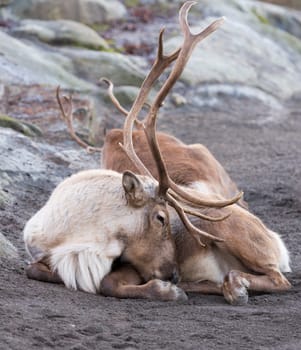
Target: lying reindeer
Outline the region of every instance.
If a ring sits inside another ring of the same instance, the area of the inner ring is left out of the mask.
[[[137,170],[143,174],[160,179],[169,189],[166,193],[170,197],[170,191],[180,188],[175,183],[192,195],[205,197],[209,201],[223,200],[238,189],[227,173],[203,145],[186,145],[175,138],[163,133],[155,134],[156,115],[165,97],[183,70],[197,39],[200,34],[191,34],[187,22],[187,12],[194,2],[186,2],[180,13],[180,21],[185,38],[182,47],[174,55],[163,56],[162,36],[160,36],[157,59],[148,76],[145,80],[130,112],[124,110],[113,95],[111,95],[116,106],[127,116],[124,130],[113,130],[107,134],[104,145],[102,163],[103,167],[122,172],[127,169]],[[266,292],[284,291],[290,288],[290,284],[281,272],[290,272],[288,251],[278,234],[270,230],[255,216],[247,210],[246,203],[240,199],[240,203],[231,205],[231,214],[227,219],[219,221],[208,221],[206,217],[193,218],[193,223],[200,229],[222,239],[221,242],[206,239],[206,245],[196,244],[195,237],[189,233],[180,218],[183,213],[175,206],[177,214],[173,208],[168,207],[172,234],[175,240],[177,260],[179,265],[181,281],[178,285],[185,290],[206,293],[222,294],[230,304],[245,304],[248,300],[247,290]],[[122,297],[125,289],[143,283],[143,279],[135,269],[128,265],[118,267],[104,278],[102,285],[104,294],[113,296]],[[137,118],[155,81],[169,64],[176,59],[175,64],[168,78],[157,95],[144,122],[139,122]],[[131,133],[133,142],[126,153],[120,148],[121,140]],[[133,131],[134,123],[144,130]],[[182,192],[180,197],[172,196],[172,200],[183,200]],[[206,209],[213,216],[216,209]],[[153,157],[147,151],[148,146],[152,149]],[[163,161],[162,155],[166,162],[167,172]],[[64,118],[70,121],[71,114]],[[159,163],[161,164],[160,168],[154,165]]]
[[[131,284],[118,292],[120,297],[140,297],[167,300],[186,299],[185,293],[173,284],[178,281],[178,275],[174,240],[170,232],[169,213],[166,206],[167,202],[174,207],[191,237],[201,243],[200,236],[208,242],[223,240],[197,228],[189,221],[186,213],[216,221],[225,219],[229,214],[219,217],[209,217],[194,209],[206,207],[221,208],[232,204],[241,198],[241,194],[229,200],[203,200],[183,188],[171,187],[165,181],[164,170],[160,158],[158,158],[159,183],[152,176],[136,175],[126,170],[121,174],[111,170],[92,170],[80,172],[63,181],[53,192],[48,201],[27,223],[24,230],[24,239],[26,248],[32,259],[32,263],[27,267],[26,271],[29,278],[51,282],[63,282],[67,287],[93,293],[101,292],[107,296],[109,276],[114,276],[116,271],[124,271],[128,269],[126,276],[132,280],[138,277],[146,283],[142,285]],[[123,149],[133,161],[140,162],[135,157],[132,146],[132,127],[125,127]],[[196,37],[195,44],[217,29],[221,21],[216,21]],[[163,57],[155,65],[155,71],[160,72],[162,66],[167,66],[175,57],[180,56],[177,52],[171,56]],[[69,107],[66,113],[58,91],[57,96],[63,116],[72,115],[72,98],[65,98]],[[138,111],[133,110],[128,116],[125,124],[131,125]],[[181,20],[183,24],[187,10],[187,4],[182,8]],[[139,100],[134,108],[140,106]],[[149,78],[144,83],[149,85]],[[143,94],[139,97],[144,100]]]

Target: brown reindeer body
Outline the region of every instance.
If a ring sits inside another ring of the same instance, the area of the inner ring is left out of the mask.
[[[201,144],[195,144],[187,145],[182,142],[173,136],[163,133],[157,133],[157,137],[161,153],[166,165],[169,175],[173,181],[182,186],[187,186],[199,190],[204,194],[215,194],[224,198],[231,198],[239,191],[236,185],[222,166],[205,146]],[[102,168],[110,169],[121,172],[126,168],[134,172],[137,170],[130,161],[126,161],[124,154],[121,150],[119,144],[123,139],[123,131],[120,129],[113,129],[108,132],[105,138],[102,154],[102,160],[101,162]],[[134,147],[138,156],[156,179],[158,179],[158,171],[155,164],[155,160],[151,157],[145,134],[142,130],[135,130],[132,134]],[[242,198],[238,202],[241,206],[247,208],[247,204]]]

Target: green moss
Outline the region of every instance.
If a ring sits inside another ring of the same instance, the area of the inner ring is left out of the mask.
[[[109,24],[95,24],[97,23],[93,24],[89,24],[85,23],[85,25],[86,25],[95,31],[99,33],[101,33],[109,29]]]
[[[44,40],[44,42],[60,46],[71,46],[80,48],[84,48],[96,51],[105,51],[109,50],[109,48],[101,45],[90,44],[88,43],[83,43],[82,41],[78,41],[69,39],[59,39],[55,40],[49,40],[51,41]]]
[[[258,12],[256,8],[252,8],[251,12],[252,10],[252,12],[262,24],[264,24],[269,25],[270,23],[267,17],[264,16]]]
[[[64,44],[61,40],[59,43],[57,42],[54,44],[65,46],[71,46],[79,48],[84,48],[95,51],[109,52],[112,53],[119,53],[120,51],[114,48],[108,46],[108,47],[97,45],[93,45],[85,44],[81,42],[72,41],[64,42]]]
[[[27,136],[31,137],[38,136],[42,136],[42,133],[40,129],[32,124],[20,121],[16,119],[6,115],[0,115],[0,127],[3,127],[10,128]]]
[[[33,136],[39,136],[39,137],[43,136],[43,134],[40,128],[33,124],[25,122],[22,122],[24,126],[25,126],[29,129],[30,129],[33,134]]]
[[[116,53],[121,54],[119,53],[124,53],[124,49],[123,48],[111,47],[108,49],[102,50],[100,51],[111,53]]]
[[[262,30],[266,33],[270,35],[275,40],[277,40],[277,42],[281,43],[281,42],[287,45],[291,48],[295,50],[300,54],[301,54],[301,40],[291,34],[287,32],[272,26],[268,26],[264,25],[266,26],[262,26]]]
[[[139,5],[139,0],[125,0],[125,6],[130,7],[134,7]]]

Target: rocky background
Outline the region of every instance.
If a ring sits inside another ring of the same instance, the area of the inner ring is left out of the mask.
[[[101,146],[106,130],[122,125],[123,118],[111,105],[104,86],[99,83],[99,77],[107,76],[116,86],[116,94],[124,106],[129,107],[155,56],[158,32],[165,25],[165,46],[167,53],[179,46],[182,40],[177,21],[177,11],[183,1],[147,0],[88,0],[0,0],[0,312],[4,315],[0,337],[0,348],[6,349],[62,347],[76,349],[99,348],[154,348],[199,348],[202,340],[205,349],[220,349],[241,346],[253,348],[255,335],[257,340],[255,348],[297,349],[301,339],[301,333],[292,326],[301,316],[293,307],[300,292],[298,288],[291,293],[289,305],[283,305],[283,314],[292,316],[286,321],[275,310],[286,296],[277,296],[271,299],[253,298],[253,307],[259,304],[258,319],[248,309],[246,314],[253,319],[252,334],[248,335],[249,322],[241,315],[247,310],[235,311],[220,298],[208,297],[209,304],[203,309],[204,298],[193,296],[185,307],[141,301],[119,301],[67,291],[61,287],[26,280],[23,269],[27,258],[22,241],[22,230],[26,221],[44,204],[54,187],[65,177],[81,169],[99,167],[99,155],[88,154],[71,140],[59,115],[55,92],[57,85],[74,96],[75,124],[78,134],[91,144]],[[244,191],[252,209],[274,229],[281,232],[292,254],[294,271],[300,271],[301,259],[299,222],[301,210],[300,199],[301,119],[301,4],[299,0],[271,1],[281,5],[245,0],[199,0],[190,12],[189,21],[196,29],[204,26],[215,17],[226,16],[227,20],[223,27],[197,47],[181,78],[168,98],[160,114],[159,127],[189,143],[202,142],[209,147]],[[215,316],[218,323],[224,316],[221,312],[227,312],[226,328],[217,330],[211,323]],[[243,324],[244,330],[229,337],[229,330]],[[255,325],[264,326],[270,322],[266,337]],[[104,322],[112,321],[101,333],[96,324]],[[296,287],[300,286],[300,276],[296,272],[292,279]],[[172,328],[172,341],[163,337]],[[153,316],[145,317],[145,306]],[[186,323],[174,323],[175,316]],[[195,307],[199,313],[189,318]],[[145,339],[148,328],[153,335]],[[48,325],[55,321],[55,330]],[[189,340],[181,335],[184,329]],[[90,312],[81,314],[81,308]],[[196,322],[203,331],[196,329]],[[57,305],[53,312],[51,304]]]

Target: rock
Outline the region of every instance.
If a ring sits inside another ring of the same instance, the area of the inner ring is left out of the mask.
[[[69,20],[46,21],[38,20],[22,20],[14,30],[14,33],[27,34],[37,37],[41,41],[52,44],[65,45],[70,45],[84,47],[92,49],[109,49],[109,47],[105,40],[98,35],[94,30],[83,24]]]
[[[9,116],[0,114],[0,127],[5,127],[10,128],[30,137],[37,136],[42,136],[42,131],[36,126],[30,123],[23,122]]]
[[[185,97],[178,93],[172,93],[171,96],[171,100],[176,107],[178,107],[186,104],[187,103],[187,99]]]
[[[0,31],[0,67],[1,71],[0,82],[8,84],[21,84],[30,85],[28,84],[60,85],[63,87],[74,87],[79,90],[94,90],[94,86],[80,79],[73,74],[72,73],[72,62],[67,58],[61,55],[56,52],[52,52],[48,50],[43,50],[35,46],[30,41],[22,41],[13,37],[2,31]]]
[[[34,140],[8,128],[0,128],[0,215],[1,229],[3,233],[9,232],[9,239],[18,243],[19,252],[23,260],[26,256],[24,249],[24,245],[21,240],[23,225],[47,200],[51,192],[62,179],[80,170],[99,167],[99,155],[88,154],[81,148],[76,146],[74,142],[65,141],[60,144],[54,137],[53,146],[49,139],[43,142]],[[2,244],[0,235],[0,256]],[[0,269],[7,265],[0,264]]]
[[[10,6],[14,15],[21,18],[26,18],[46,20],[68,19],[84,23],[88,25],[102,24],[109,21],[121,19],[125,17],[127,13],[126,9],[120,1],[112,0],[109,1],[105,0],[70,0],[66,1],[56,0],[15,0]]]
[[[5,6],[6,6],[12,2],[12,0],[0,0],[0,7]]]
[[[109,77],[112,82],[117,86],[122,85],[140,85],[145,77],[145,71],[144,69],[147,64],[145,59],[123,55],[118,53],[104,52],[98,52],[84,49],[66,48],[61,48],[60,50],[61,54],[69,58],[73,63],[75,69],[75,73],[82,78],[96,84],[101,77]]]
[[[301,9],[301,5],[300,0],[262,0],[262,1],[276,4],[284,6],[286,6],[294,8]]]
[[[201,4],[197,5],[195,11],[202,11],[206,14],[221,16],[225,7],[228,19],[220,29],[197,46],[181,78],[182,81],[191,86],[196,86],[204,84],[221,84],[243,86],[247,86],[253,89],[259,89],[272,96],[285,100],[301,92],[300,80],[301,76],[301,43],[299,39],[276,28],[270,25],[264,25],[258,20],[246,20],[246,16],[254,17],[248,8],[238,5],[252,2],[236,0],[226,5],[221,1],[217,0],[203,0]],[[175,49],[181,45],[182,37],[176,37],[168,41],[165,45],[167,51]],[[205,21],[201,22],[198,28],[193,28],[193,31],[198,31],[210,22],[208,17]],[[269,5],[260,4],[266,6],[273,6]]]
[[[29,181],[39,181],[43,179],[47,182],[55,184],[64,177],[70,174],[70,169],[81,170],[87,168],[87,163],[92,168],[97,167],[93,157],[85,152],[80,148],[75,149],[69,147],[66,143],[62,145],[57,144],[53,146],[49,144],[35,141],[22,135],[17,133],[13,130],[0,128],[0,161],[1,165],[0,178],[0,189],[9,189],[10,196],[14,192],[13,188],[19,185],[25,184]],[[76,145],[73,141],[72,146]]]
[[[15,259],[18,257],[18,253],[17,250],[11,242],[5,238],[5,237],[0,231],[0,260],[3,259],[9,260],[11,259]]]
[[[221,0],[203,0],[197,4],[199,5],[193,7],[192,11],[202,13],[203,17],[214,16],[226,16],[229,20],[233,20],[251,25],[255,30],[262,31],[262,25],[273,27],[289,33],[300,38],[301,36],[301,12],[283,7],[252,0],[235,0],[230,3],[226,3]]]

